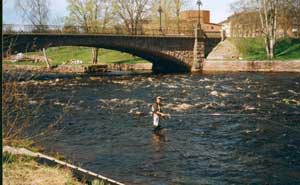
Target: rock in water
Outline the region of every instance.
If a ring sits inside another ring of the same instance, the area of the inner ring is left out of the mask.
[[[210,94],[210,95],[217,96],[218,96],[218,92],[216,91],[212,91]]]
[[[25,57],[23,53],[18,53],[15,57],[15,58],[12,62],[14,63],[19,61],[24,60]]]

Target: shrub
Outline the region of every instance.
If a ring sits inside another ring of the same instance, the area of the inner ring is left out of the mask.
[[[45,103],[39,92],[35,92],[35,94],[29,96],[27,93],[29,91],[27,86],[19,83],[15,81],[4,81],[2,84],[3,89],[2,90],[2,130],[3,128],[2,137],[5,144],[8,143],[13,144],[15,140],[19,144],[28,146],[32,145],[30,140],[36,137],[41,136],[45,134],[50,134],[58,124],[60,124],[65,114],[70,110],[68,105],[64,106],[57,117],[53,118],[49,124],[43,127],[39,122],[44,113],[41,108]],[[20,144],[20,139],[22,141]]]

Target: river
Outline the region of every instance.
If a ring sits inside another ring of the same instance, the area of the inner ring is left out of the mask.
[[[28,89],[28,95],[37,100],[43,98],[44,104],[41,109],[44,115],[40,121],[40,125],[46,125],[54,121],[63,108],[69,108],[69,112],[65,114],[60,124],[55,127],[55,131],[46,137],[41,137],[36,141],[43,145],[47,151],[56,151],[63,154],[67,160],[85,168],[128,184],[147,184],[151,185],[168,184],[300,184],[300,74],[294,73],[235,73],[221,74],[210,74],[154,75],[150,74],[111,76],[93,76],[41,75],[19,83]],[[165,128],[160,136],[153,134],[152,129],[152,121],[149,113],[151,105],[157,95],[164,97],[164,111],[170,113],[172,117],[160,123]]]

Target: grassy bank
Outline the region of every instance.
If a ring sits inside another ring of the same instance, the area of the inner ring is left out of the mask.
[[[52,64],[55,65],[60,65],[64,63],[65,62],[72,60],[81,60],[83,63],[83,65],[87,65],[92,64],[92,49],[88,47],[69,47],[63,46],[65,47],[52,47],[47,49],[46,52],[49,59],[52,60]],[[106,49],[99,49],[98,54],[98,62],[103,64],[116,63],[128,64],[143,63],[149,62],[141,58],[134,56],[130,54]],[[40,65],[45,65],[45,62],[34,63],[29,61],[26,61],[22,62],[14,63],[16,64]],[[39,52],[32,52],[26,53],[27,56],[34,55],[43,56],[43,54],[40,50]],[[4,60],[4,63],[8,64],[12,62],[9,62]]]
[[[70,170],[64,169],[57,167],[52,167],[45,165],[40,164],[36,162],[35,158],[23,155],[15,155],[4,152],[2,162],[3,160],[3,184],[15,185],[24,184],[32,184],[55,185],[66,185],[64,184],[73,185],[77,185],[82,184],[78,180],[74,178],[72,173]],[[30,150],[34,152],[39,152],[43,149],[35,145],[33,141],[25,139],[7,139],[3,138],[3,146],[7,145],[12,146],[18,148],[25,148]]]
[[[37,158],[25,155],[15,154],[10,153],[6,151],[3,153],[2,164],[3,174],[3,184],[11,185],[30,184],[53,185],[82,185],[86,184],[97,185],[103,185],[108,184],[101,180],[96,180],[96,179],[91,182],[84,181],[84,179],[78,180],[70,169],[62,167],[55,165],[48,166],[47,164],[38,162]],[[42,148],[35,145],[33,141],[25,139],[3,139],[3,146],[11,146],[16,149],[24,148],[29,150],[33,152],[41,152]],[[62,160],[63,156],[57,153],[51,153],[54,158]]]
[[[267,60],[267,57],[263,38],[230,38],[230,40],[237,48],[241,54],[243,59],[250,60]],[[274,59],[277,60],[299,60],[300,58],[300,39],[284,38],[280,38],[277,42],[275,46],[275,55]]]
[[[56,167],[50,167],[46,165],[42,165],[38,163],[31,157],[20,155],[15,155],[9,154],[5,152],[3,155],[3,184],[15,185],[26,184],[32,184],[55,185],[78,185],[82,184],[74,178],[72,173],[69,170]]]

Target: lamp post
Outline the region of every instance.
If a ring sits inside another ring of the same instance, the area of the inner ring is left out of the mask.
[[[197,28],[198,26],[200,30],[201,29],[200,16],[201,16],[200,12],[202,4],[201,0],[197,0],[198,10],[198,23]]]
[[[161,0],[160,0],[160,4],[158,9],[160,20],[160,26],[159,31],[162,32],[162,13],[163,11],[161,5]]]
[[[201,31],[200,14],[200,9],[202,4],[201,0],[197,0],[198,10],[198,23],[196,24],[195,33],[195,42],[193,56],[194,59],[193,60],[192,68],[191,70],[195,72],[200,71],[202,70],[203,66],[204,51],[203,50],[204,46],[204,42],[200,42],[202,41],[199,39],[203,38],[204,34],[202,30]]]

